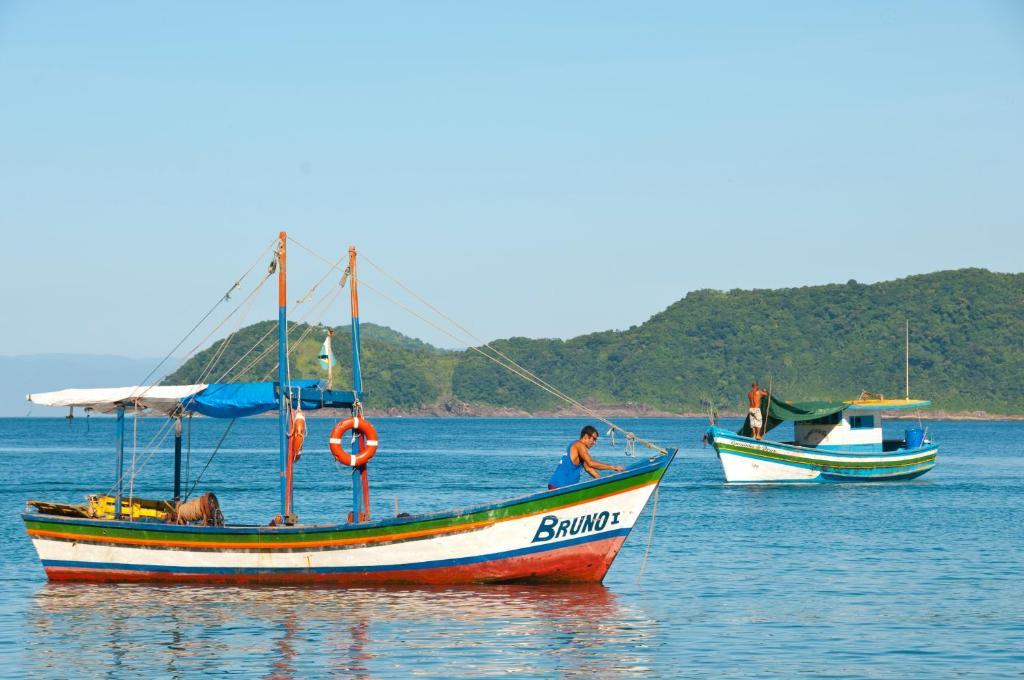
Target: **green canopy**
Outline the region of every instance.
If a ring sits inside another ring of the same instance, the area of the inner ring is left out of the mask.
[[[825,417],[841,411],[849,406],[848,402],[838,401],[806,401],[798,402],[784,401],[773,396],[769,397],[763,396],[761,402],[762,419],[765,424],[762,434],[766,433],[785,421],[807,421]],[[748,415],[742,427],[737,433],[742,436],[752,436]]]

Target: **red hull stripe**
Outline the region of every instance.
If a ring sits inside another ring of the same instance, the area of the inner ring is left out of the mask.
[[[228,584],[290,584],[294,583],[348,585],[387,584],[451,584],[508,581],[543,583],[600,582],[603,578],[625,540],[628,530],[622,529],[592,537],[567,541],[545,549],[529,548],[470,558],[378,567],[353,567],[314,569],[192,569],[112,564],[100,566],[94,563],[49,561],[43,562],[47,575],[52,581],[213,583]]]

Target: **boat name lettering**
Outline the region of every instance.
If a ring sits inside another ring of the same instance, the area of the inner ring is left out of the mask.
[[[600,511],[602,512],[577,517],[570,519],[561,519],[556,515],[548,515],[543,517],[531,543],[542,542],[567,536],[575,536],[604,530],[606,526],[619,525],[620,512]]]
[[[758,444],[750,442],[739,442],[732,440],[723,440],[727,443],[739,446],[743,446],[750,449],[768,452],[775,452],[780,450],[774,447],[762,444]]]

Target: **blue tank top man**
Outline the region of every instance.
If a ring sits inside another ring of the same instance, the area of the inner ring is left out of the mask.
[[[581,469],[586,471],[590,476],[596,478],[600,477],[599,470],[608,470],[619,472],[624,470],[623,466],[605,464],[591,457],[589,452],[592,446],[598,441],[598,431],[593,426],[587,425],[582,430],[579,439],[566,447],[566,450],[548,483],[548,488],[551,490],[575,484],[580,481]]]

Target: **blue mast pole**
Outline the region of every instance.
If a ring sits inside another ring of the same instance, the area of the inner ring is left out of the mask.
[[[287,313],[286,290],[286,243],[287,235],[285,231],[280,231],[277,258],[279,297],[278,336],[278,345],[279,425],[280,499],[280,514],[283,521],[288,522],[289,509],[287,505],[287,437],[288,427],[286,407],[287,401]]]
[[[354,417],[361,416],[361,409],[362,389],[360,359],[360,342],[358,297],[356,263],[356,248],[352,245],[349,249],[349,272],[351,312],[351,337],[353,365],[353,388],[355,399],[352,413]],[[358,522],[369,517],[368,499],[364,499],[364,485],[368,495],[368,487],[366,465],[354,467],[352,472],[353,490],[353,505],[352,522]],[[361,509],[366,505],[365,514]],[[353,442],[353,446],[358,446],[358,442]]]
[[[120,519],[122,508],[123,474],[124,425],[125,410],[124,407],[119,405],[116,412],[116,463],[117,467],[116,488],[116,492],[114,512],[114,519]]]
[[[181,500],[181,464],[182,442],[182,417],[180,412],[175,418],[174,468],[174,477],[173,498],[175,503]]]

